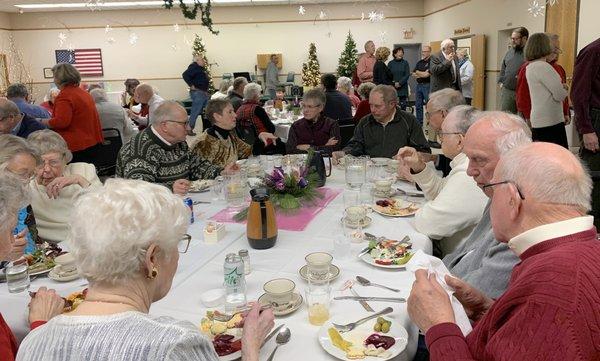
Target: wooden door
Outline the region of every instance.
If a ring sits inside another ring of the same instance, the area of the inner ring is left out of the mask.
[[[486,75],[485,71],[486,61],[486,40],[485,35],[474,35],[471,39],[471,60],[474,66],[473,89],[472,105],[479,110],[485,110],[485,79]]]
[[[545,31],[549,33],[553,33],[559,35],[560,46],[563,51],[559,58],[558,63],[564,67],[567,75],[567,82],[570,86],[572,79],[573,71],[577,48],[578,20],[579,4],[579,0],[561,0],[552,5],[546,6]]]

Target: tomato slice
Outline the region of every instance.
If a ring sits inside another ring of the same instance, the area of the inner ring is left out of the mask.
[[[392,263],[392,261],[390,260],[375,260],[376,265],[377,264],[384,265],[391,265]]]

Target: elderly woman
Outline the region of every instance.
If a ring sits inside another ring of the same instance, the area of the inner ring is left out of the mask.
[[[201,157],[218,166],[223,167],[240,159],[248,158],[252,151],[252,147],[240,139],[235,132],[236,122],[236,114],[230,101],[227,99],[219,98],[221,99],[211,99],[205,108],[205,113],[212,125],[199,136],[199,140],[192,150]]]
[[[248,83],[244,89],[244,101],[238,109],[236,113],[236,118],[238,129],[241,132],[240,137],[253,146],[253,155],[266,154],[285,154],[285,145],[279,138],[274,135],[275,130],[275,126],[264,109],[259,103],[260,96],[262,90],[261,86],[255,83]],[[261,133],[267,133],[260,138],[262,142],[256,141]]]
[[[568,149],[568,145],[563,112],[563,101],[568,96],[567,85],[562,83],[561,77],[547,61],[548,58],[553,59],[554,55],[554,49],[551,44],[550,38],[545,33],[537,33],[530,36],[524,50],[526,59],[530,62],[525,72],[531,99],[531,108],[530,121],[532,129],[532,140],[558,144]]]
[[[148,314],[151,304],[163,298],[169,291],[176,271],[180,253],[186,253],[190,238],[185,238],[190,212],[178,196],[174,195],[165,187],[137,180],[109,179],[103,187],[84,194],[76,201],[71,224],[72,232],[69,244],[77,262],[79,271],[90,282],[86,298],[73,312],[56,317],[39,330],[25,338],[19,351],[19,360],[43,359],[50,361],[64,359],[64,353],[68,352],[71,359],[100,360],[215,360],[219,360],[210,341],[201,334],[196,325],[168,317],[153,316]],[[242,353],[244,360],[257,361],[261,343],[273,324],[273,315],[270,309],[259,314],[257,304],[245,319],[242,340]]]
[[[376,59],[373,69],[373,82],[377,85],[383,84],[384,85],[394,85],[393,79],[393,75],[391,71],[388,67],[385,62],[388,58],[390,54],[390,49],[386,47],[379,47],[376,51],[375,55]]]
[[[0,259],[9,259],[15,241],[12,232],[16,223],[15,213],[27,203],[27,191],[23,184],[22,180],[12,175],[4,175],[0,177]],[[37,327],[44,324],[53,317],[61,313],[65,302],[56,294],[54,290],[47,290],[44,286],[37,291],[35,298],[33,298],[29,306],[29,323],[32,330]],[[0,312],[0,354],[3,361],[11,361],[15,360],[18,348],[15,337]]]
[[[291,127],[288,136],[288,141],[286,145],[288,153],[304,153],[310,149],[319,150],[329,154],[339,149],[340,134],[340,130],[338,122],[322,114],[326,100],[325,93],[320,89],[311,89],[304,94],[303,101],[303,113],[304,117],[295,122]]]
[[[364,117],[371,113],[369,101],[369,96],[371,91],[376,85],[370,82],[367,82],[360,84],[358,88],[358,92],[361,98],[362,99],[357,108],[356,112],[354,116],[354,121],[357,123]]]
[[[442,256],[452,252],[471,232],[480,219],[488,200],[472,177],[467,174],[469,160],[463,152],[465,134],[477,118],[478,112],[471,106],[461,105],[455,107],[449,112],[441,126],[441,131],[437,134],[444,155],[453,161],[449,162],[452,169],[448,175],[442,178],[438,173],[432,163],[425,163],[414,148],[404,147],[399,150],[399,156],[409,168],[413,179],[424,192],[427,203],[416,213],[414,221],[415,228],[432,239],[440,252]]]
[[[101,88],[90,90],[90,94],[94,100],[98,114],[100,118],[102,129],[113,128],[118,130],[122,138],[123,144],[129,141],[134,134],[134,131],[132,123],[129,118],[125,109],[117,104],[109,101],[105,90]]]
[[[213,94],[212,95],[210,99],[212,99],[227,98],[229,91],[230,87],[232,84],[231,80],[223,80],[220,84],[219,90]]]
[[[97,153],[103,139],[100,120],[93,100],[89,93],[79,87],[81,80],[81,76],[79,72],[72,64],[60,63],[53,67],[54,81],[61,91],[55,100],[54,111],[51,119],[41,121],[59,134],[65,139],[69,149],[72,153],[74,162],[85,162],[95,164]]]
[[[72,155],[68,148],[66,143],[60,135],[50,130],[43,130],[32,133],[28,138],[28,142],[40,153],[43,163],[42,167],[37,170],[36,177],[30,182],[31,204],[36,216],[36,220],[40,237],[45,240],[57,243],[66,239],[68,232],[68,221],[70,220],[74,199],[80,194],[82,190],[92,186],[100,186],[101,183],[92,164],[78,162],[69,163],[72,159]]]
[[[12,135],[0,135],[0,172],[3,176],[7,173],[15,176],[22,181],[26,185],[35,177],[37,168],[42,162],[41,158],[37,150],[30,145],[27,141],[22,138]],[[37,228],[31,205],[27,205],[20,209],[17,216],[17,224],[14,231],[17,242],[13,253],[11,259],[19,258],[23,253],[29,254],[34,252],[36,248],[36,243],[39,243]]]
[[[40,106],[47,110],[50,114],[51,115],[53,114],[54,106],[54,102],[60,91],[58,88],[50,88],[48,92],[44,98],[44,102],[41,103]]]
[[[348,96],[354,108],[357,108],[361,100],[354,93],[354,89],[352,84],[352,80],[350,78],[341,76],[337,80],[337,90],[344,94]]]
[[[410,68],[408,62],[404,58],[404,50],[401,46],[397,46],[392,53],[393,58],[387,65],[393,75],[393,85],[397,92],[399,103],[400,110],[406,110],[408,98],[408,81],[410,77]]]

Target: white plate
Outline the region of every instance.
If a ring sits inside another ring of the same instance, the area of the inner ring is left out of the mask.
[[[78,279],[80,276],[78,272],[76,272],[73,274],[66,276],[61,276],[61,275],[57,273],[61,266],[57,264],[48,274],[49,278],[58,282],[66,282]]]
[[[303,302],[303,298],[301,294],[293,292],[293,296],[292,305],[289,305],[285,308],[280,310],[276,308],[272,308],[274,316],[284,316],[292,313],[299,309]],[[269,298],[266,293],[261,295],[257,301],[261,304],[265,305],[270,304]]]
[[[408,340],[408,334],[405,328],[400,325],[400,321],[391,314],[382,317],[392,321],[392,325],[388,333],[379,333],[379,334],[392,337],[397,341],[389,350],[391,354],[390,357],[383,358],[372,356],[366,356],[361,360],[370,361],[382,361],[391,359],[403,352],[406,347]],[[318,333],[318,339],[319,343],[324,350],[331,355],[341,360],[349,360],[344,352],[332,344],[328,334],[328,330],[332,325],[332,321],[340,324],[344,324],[355,321],[360,318],[367,315],[358,315],[354,314],[352,317],[347,315],[338,317],[334,317],[325,323],[320,329]],[[369,336],[374,333],[373,327],[376,322],[376,318],[358,326],[355,330],[341,334],[344,339],[351,342],[356,345],[360,344]]]
[[[369,264],[380,268],[393,269],[405,269],[406,265],[387,265],[377,264],[373,259],[369,253],[366,254],[359,258]]]
[[[241,350],[225,356],[220,356],[218,357],[220,361],[232,361],[240,359],[242,355],[241,354]]]

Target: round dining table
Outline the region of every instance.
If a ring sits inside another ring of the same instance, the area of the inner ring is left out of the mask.
[[[305,256],[312,252],[328,252],[334,255],[333,264],[340,268],[340,276],[331,282],[332,296],[352,295],[349,290],[342,290],[343,283],[360,275],[373,282],[400,289],[399,294],[384,289],[356,284],[352,289],[362,296],[400,297],[408,298],[414,278],[413,274],[403,269],[384,269],[368,264],[356,256],[367,243],[352,243],[352,257],[344,260],[337,259],[334,249],[334,239],[342,233],[343,197],[341,193],[321,210],[303,231],[293,231],[279,230],[277,241],[274,247],[264,250],[251,249],[246,236],[246,225],[239,223],[226,223],[226,233],[223,239],[216,243],[204,243],[203,230],[210,217],[224,209],[226,205],[223,200],[214,200],[210,192],[189,194],[193,200],[207,202],[194,206],[195,222],[189,225],[188,233],[193,237],[188,251],[180,255],[178,268],[170,292],[162,299],[152,304],[150,314],[164,315],[191,322],[199,326],[208,309],[200,302],[200,295],[209,290],[223,287],[223,265],[226,254],[245,249],[249,250],[251,273],[246,276],[247,297],[249,301],[256,300],[264,293],[263,286],[267,281],[277,278],[292,279],[296,285],[295,291],[304,297],[308,284],[300,277],[299,270],[305,263]],[[288,343],[280,347],[275,359],[290,361],[321,360],[336,360],[320,346],[317,335],[320,327],[309,324],[306,301],[295,312],[275,319],[275,325],[285,324],[291,331],[291,338]],[[408,235],[414,250],[422,250],[429,255],[432,251],[432,244],[429,238],[415,230],[411,218],[388,218],[376,213],[368,213],[373,222],[363,230],[374,235],[399,240]],[[29,297],[28,292],[10,294],[4,282],[0,287],[0,311],[18,340],[22,340],[29,330],[27,316]],[[417,349],[418,329],[409,319],[405,303],[368,302],[376,312],[389,306],[393,308],[393,318],[408,331],[408,341],[406,349],[392,360],[412,361]],[[66,282],[57,282],[44,276],[32,277],[30,291],[34,291],[43,286],[56,289],[63,297],[87,287],[87,281],[83,279]],[[349,300],[332,300],[330,307],[331,316],[357,320],[370,314],[358,302]],[[325,188],[340,189],[345,187],[344,171],[334,166]],[[262,347],[260,359],[265,360],[276,345],[274,337]],[[417,191],[412,184],[400,181],[394,185],[406,191]]]

